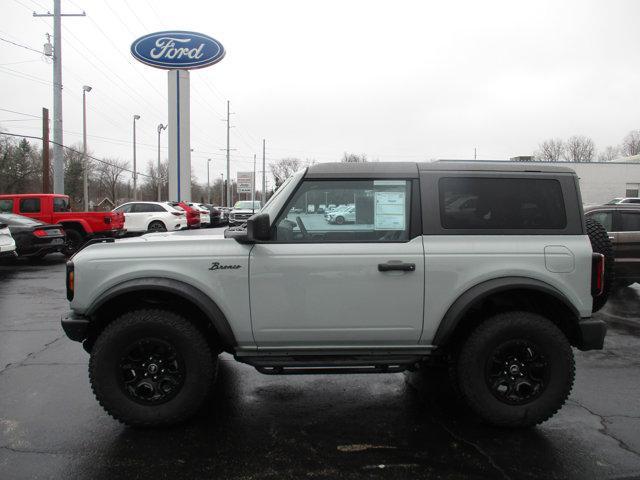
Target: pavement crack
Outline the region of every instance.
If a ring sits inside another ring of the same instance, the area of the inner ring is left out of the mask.
[[[485,458],[490,465],[506,480],[512,480],[505,470],[496,463],[489,453],[484,450],[480,445],[463,437],[445,424],[443,421],[432,417],[432,420],[439,425],[452,437],[459,442],[468,445],[478,452],[481,456]]]
[[[49,455],[61,455],[60,453],[41,450],[27,449],[21,449],[13,447],[7,446],[0,446],[0,449],[6,450],[15,453],[26,454]]]
[[[609,431],[607,424],[607,418],[625,418],[638,419],[638,417],[623,415],[603,415],[596,412],[576,400],[571,399],[567,401],[585,410],[593,416],[597,417],[601,425],[600,431],[605,435],[617,442],[620,448],[633,454],[640,457],[640,453],[634,450],[622,440],[618,438]]]
[[[28,353],[24,359],[19,362],[6,364],[0,371],[0,375],[4,374],[7,370],[11,369],[16,368],[25,364],[25,362],[34,357],[38,355],[48,349],[51,345],[65,337],[65,334],[63,334],[44,344],[42,348],[33,352]]]

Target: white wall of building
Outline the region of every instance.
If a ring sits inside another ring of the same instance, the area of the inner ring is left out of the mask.
[[[605,203],[616,197],[622,197],[626,196],[627,188],[637,188],[640,183],[640,164],[636,163],[611,162],[603,163],[560,163],[556,164],[571,168],[575,171],[580,180],[580,185],[583,203],[588,204],[600,204]]]

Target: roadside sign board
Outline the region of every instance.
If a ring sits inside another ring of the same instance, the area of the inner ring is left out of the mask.
[[[253,172],[237,172],[237,193],[251,193],[253,188]]]

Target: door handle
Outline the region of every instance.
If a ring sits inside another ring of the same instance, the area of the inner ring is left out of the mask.
[[[611,235],[610,235],[607,237],[611,240],[615,240],[615,236]]]
[[[416,267],[414,263],[389,262],[387,263],[382,263],[378,264],[378,271],[382,272],[393,271],[415,271]]]

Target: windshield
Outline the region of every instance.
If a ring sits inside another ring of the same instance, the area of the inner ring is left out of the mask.
[[[4,223],[10,226],[32,226],[43,225],[43,222],[38,221],[30,218],[19,215],[13,214],[2,214],[0,217],[0,223]]]
[[[259,210],[261,207],[261,202],[259,201],[251,202],[253,201],[239,201],[234,204],[234,209],[254,209]]]

